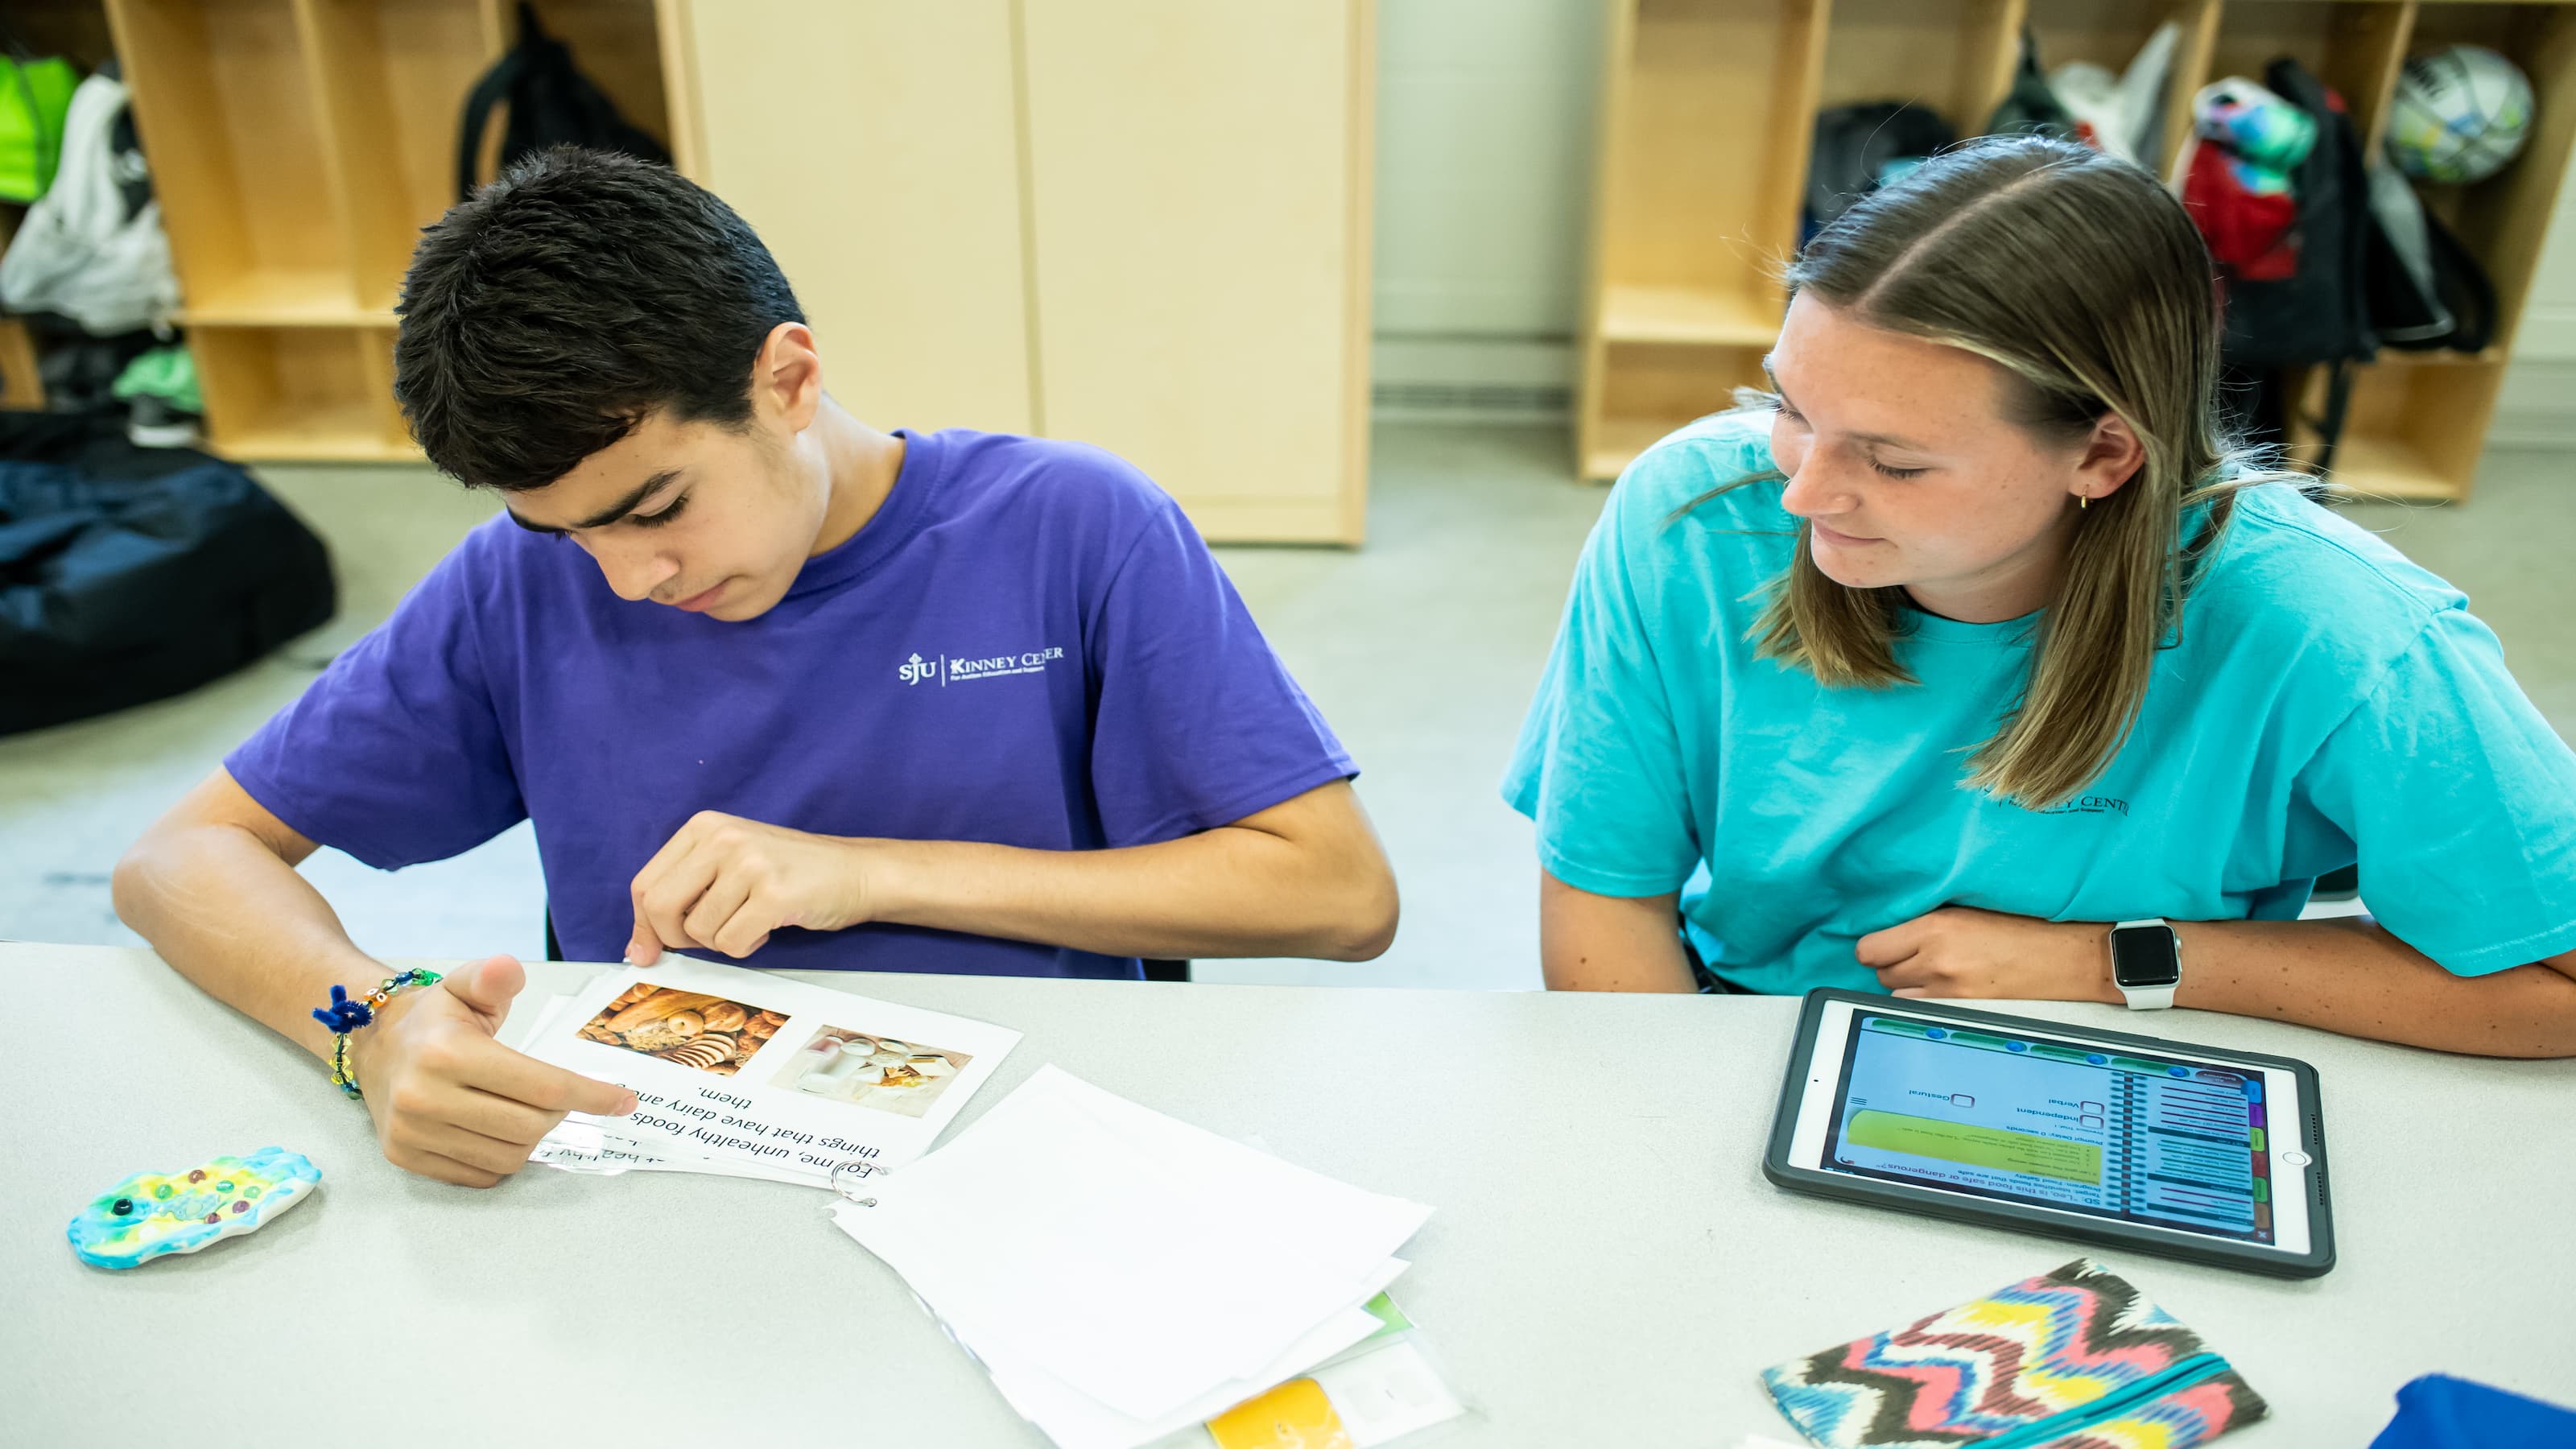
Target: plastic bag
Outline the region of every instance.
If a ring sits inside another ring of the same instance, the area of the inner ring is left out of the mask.
[[[1426,1432],[1464,1422],[1471,1413],[1428,1354],[1419,1330],[1383,1293],[1365,1306],[1385,1324],[1379,1331],[1307,1372],[1201,1425],[1159,1441],[1152,1449],[1367,1449],[1401,1443],[1409,1447],[1439,1437]]]

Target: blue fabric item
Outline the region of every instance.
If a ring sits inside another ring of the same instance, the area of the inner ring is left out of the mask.
[[[2576,759],[2511,679],[2497,641],[2456,590],[2285,484],[2244,490],[2171,647],[2161,652],[2135,733],[2100,777],[2072,801],[2039,814],[1963,787],[1965,753],[1992,734],[2024,683],[2039,615],[1988,625],[1918,615],[1896,654],[1921,683],[1882,690],[1821,688],[1809,674],[1755,658],[1747,636],[1768,584],[1790,564],[1796,520],[1780,508],[1780,482],[1754,482],[1672,517],[1709,489],[1771,470],[1766,413],[1705,418],[1646,451],[1616,486],[1580,559],[1558,639],[1502,786],[1507,802],[1536,821],[1541,864],[1575,888],[1625,898],[1679,891],[1693,944],[1717,974],[1758,992],[1878,988],[1853,955],[1858,938],[1950,904],[2056,920],[2295,918],[2318,875],[2360,860],[2364,900],[2383,925],[2457,975],[2488,974],[2576,948]]]
[[[2475,1382],[2439,1374],[2418,1377],[2397,1391],[2398,1413],[2371,1443],[2370,1449],[2576,1449],[2576,1412]]]
[[[335,983],[330,987],[330,1003],[328,1007],[314,1009],[310,1015],[335,1033],[345,1033],[370,1024],[373,1018],[372,1008],[363,1000],[351,998],[343,985]]]
[[[1133,467],[1093,447],[946,430],[909,437],[898,480],[880,510],[847,542],[809,560],[775,609],[738,624],[617,597],[579,544],[494,520],[479,527],[371,633],[225,761],[249,794],[306,836],[384,870],[458,854],[532,817],[560,945],[572,960],[619,960],[632,931],[631,879],[692,814],[709,809],[811,832],[1072,850],[1149,844],[1219,827],[1356,772],[1350,758],[1265,641],[1233,587],[1177,505]],[[1137,960],[904,926],[867,925],[836,933],[781,929],[746,964],[767,968],[1139,977]]]

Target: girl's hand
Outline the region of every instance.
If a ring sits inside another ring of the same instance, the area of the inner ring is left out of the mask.
[[[1878,975],[1882,987],[1899,997],[2095,1001],[2118,1005],[2125,1001],[2111,979],[2107,924],[2084,922],[2055,922],[1967,907],[1945,907],[1859,939],[1855,959]]]

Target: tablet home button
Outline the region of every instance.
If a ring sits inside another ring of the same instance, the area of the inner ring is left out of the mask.
[[[2303,1167],[2308,1165],[2314,1160],[2306,1153],[2293,1149],[2284,1151],[2280,1155],[2280,1159],[2284,1164],[2295,1167]]]

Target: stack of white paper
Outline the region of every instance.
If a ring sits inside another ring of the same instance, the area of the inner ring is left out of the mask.
[[[840,1226],[896,1270],[984,1365],[1011,1404],[1066,1449],[1131,1449],[1221,1412],[1368,1336],[1379,1324],[1363,1307],[1407,1266],[1391,1256],[1428,1218],[1430,1207],[1354,1188],[1134,1104],[1048,1065],[941,1150],[866,1186],[863,1199],[834,1207]]]
[[[604,973],[575,995],[550,1002],[517,1045],[529,1055],[635,1091],[640,1108],[627,1117],[570,1116],[539,1145],[530,1160],[575,1170],[618,1172],[637,1169],[709,1172],[821,1186],[890,1170],[922,1154],[1020,1039],[1019,1033],[990,1024],[668,954],[651,966]]]

